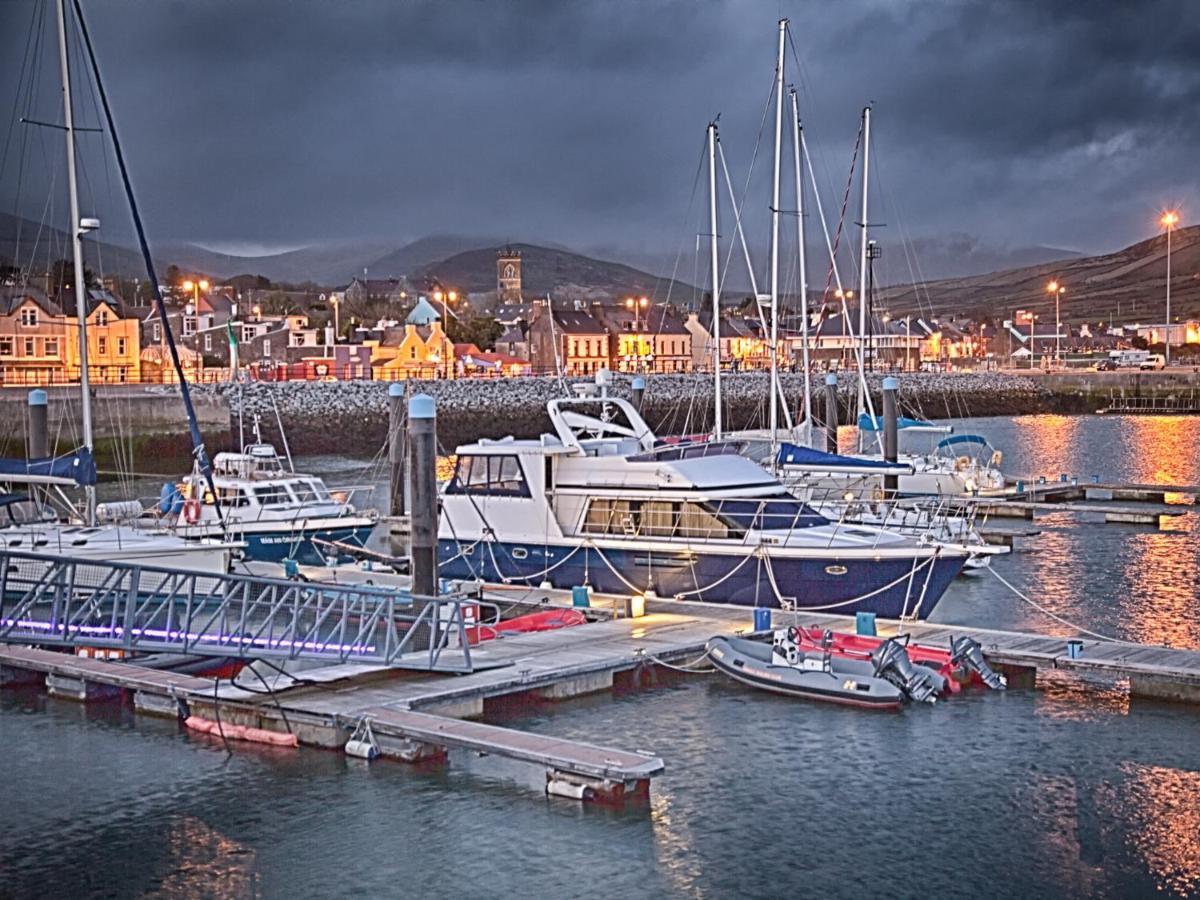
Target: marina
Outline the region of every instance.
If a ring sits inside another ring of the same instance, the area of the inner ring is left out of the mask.
[[[1186,225],[1191,185],[1169,181],[1173,133],[1146,113],[1186,71],[1172,46],[1120,75],[1143,82],[1128,129],[1159,135],[1154,170],[1138,182],[1137,152],[1012,106],[1002,142],[958,108],[909,98],[953,81],[977,108],[1003,83],[1017,105],[1063,92],[1025,59],[1042,33],[1081,77],[1072,105],[1088,114],[1086,87],[1115,83],[1080,48],[1121,44],[1136,61],[1142,29],[1098,7],[1086,30],[1009,9],[989,19],[969,66],[935,70],[920,48],[959,45],[949,10],[804,9],[801,16],[706,7],[669,23],[651,4],[628,15],[487,8],[289,8],[285,42],[270,11],[213,7],[186,17],[91,11],[92,0],[17,0],[7,62],[16,84],[1,164],[0,305],[0,717],[11,828],[0,832],[0,896],[434,896],[1200,896],[1200,318],[1200,227]],[[1075,189],[1049,231],[1015,173],[1021,161]],[[1115,172],[1139,195],[1173,198],[1141,223],[1115,202]],[[855,65],[835,64],[830,35],[853,35]],[[878,69],[880,39],[902,65]],[[966,158],[992,174],[968,184]]]

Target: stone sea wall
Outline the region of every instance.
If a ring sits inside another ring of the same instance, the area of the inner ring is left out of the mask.
[[[369,457],[381,451],[387,438],[388,384],[380,382],[283,382],[205,388],[224,397],[235,427],[241,413],[249,435],[249,422],[257,415],[265,437],[274,439],[281,420],[294,453],[333,453]],[[408,392],[431,394],[437,402],[439,439],[445,449],[483,437],[534,437],[552,429],[544,408],[548,399],[563,396],[563,386],[553,377],[405,382]],[[1051,411],[1086,411],[1086,406],[1047,389],[1036,378],[990,373],[924,373],[899,376],[902,413],[933,418],[1020,414]],[[659,434],[697,433],[711,428],[713,391],[711,378],[701,375],[660,375],[648,377],[642,413]],[[726,428],[752,428],[766,425],[769,376],[764,373],[742,373],[722,378]],[[803,391],[803,376],[788,373],[779,376],[791,408],[799,410]],[[849,423],[857,388],[851,378],[839,385],[842,424]],[[631,377],[616,374],[610,392],[617,396],[632,397]],[[818,419],[823,409],[823,378],[814,377],[812,386]],[[878,411],[882,375],[868,378]]]

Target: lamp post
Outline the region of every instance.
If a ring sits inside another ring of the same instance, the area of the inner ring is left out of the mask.
[[[634,346],[634,370],[641,368],[642,352],[641,336],[639,324],[643,324],[639,321],[639,310],[646,310],[649,305],[649,297],[643,296],[639,298],[631,297],[626,298],[625,305],[633,314],[632,326]],[[648,317],[646,326],[648,331]]]
[[[1061,330],[1062,326],[1061,315],[1061,296],[1065,291],[1065,287],[1061,286],[1057,280],[1052,280],[1047,286],[1047,291],[1055,295],[1056,303],[1056,343],[1055,360],[1056,366],[1061,366],[1062,362],[1061,357]]]
[[[453,347],[449,340],[448,331],[448,305],[456,302],[458,298],[457,291],[444,291],[439,288],[434,291],[434,300],[442,304],[442,326],[444,342],[445,368],[447,380],[452,377],[453,353]]]
[[[1164,338],[1165,364],[1170,365],[1171,309],[1171,262],[1172,234],[1174,226],[1179,222],[1179,216],[1177,211],[1172,210],[1164,213],[1159,222],[1166,228],[1167,238],[1166,274],[1166,326]]]

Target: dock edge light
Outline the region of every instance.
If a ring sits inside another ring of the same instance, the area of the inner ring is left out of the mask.
[[[885,391],[889,390],[894,391],[898,389],[898,382],[896,378],[891,376],[888,376],[883,379],[882,386]]]

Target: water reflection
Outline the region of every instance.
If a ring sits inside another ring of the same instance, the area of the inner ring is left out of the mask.
[[[152,889],[143,894],[143,898],[189,898],[202,896],[215,899],[252,897],[258,894],[258,883],[255,869],[256,855],[253,850],[230,839],[194,816],[184,815],[175,818],[169,827],[167,839],[168,854],[161,865],[169,874]]]
[[[1182,896],[1196,896],[1200,891],[1200,772],[1125,762],[1122,766],[1125,777],[1122,808],[1113,812],[1131,824],[1125,840],[1140,857],[1163,891]]]

